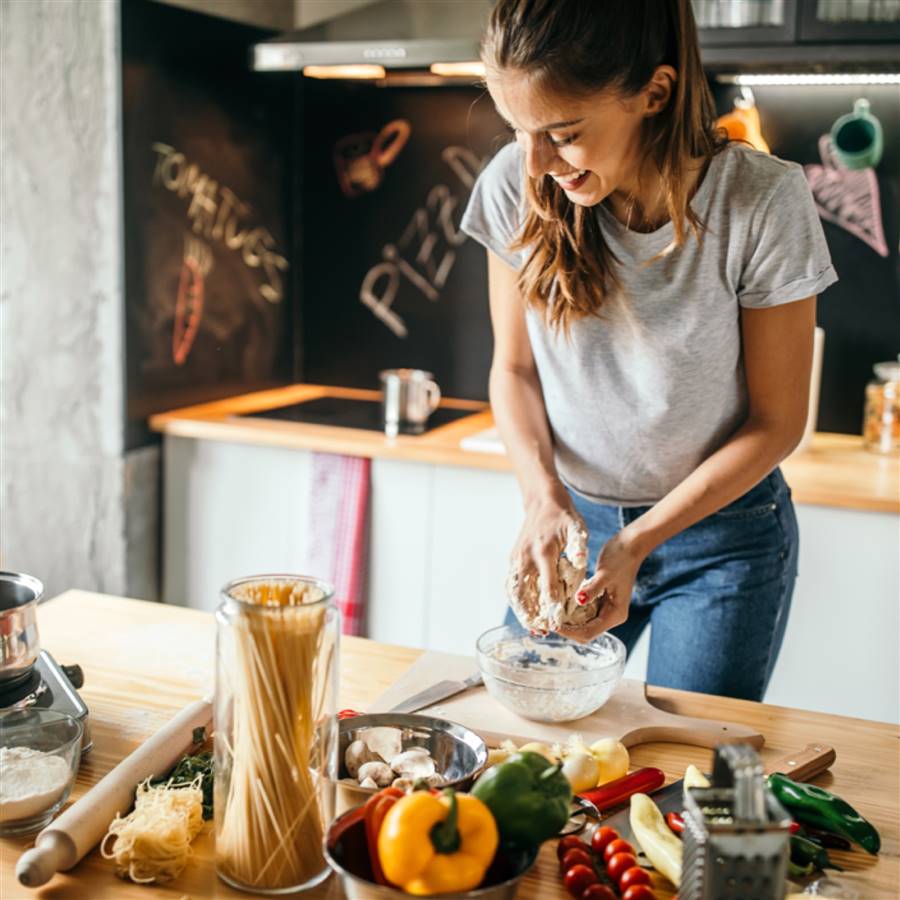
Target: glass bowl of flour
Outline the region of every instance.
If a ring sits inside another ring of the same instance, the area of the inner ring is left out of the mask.
[[[0,712],[0,835],[32,832],[43,828],[56,814],[69,796],[79,766],[83,726],[81,721],[63,713],[50,710],[23,709]]]
[[[625,665],[625,647],[619,639],[607,633],[586,644],[581,644],[555,634],[544,637],[532,637],[519,626],[502,626],[488,630],[479,637],[476,646],[478,663],[487,691],[505,707],[528,719],[546,722],[567,722],[589,715],[603,706],[611,696],[621,678]]]

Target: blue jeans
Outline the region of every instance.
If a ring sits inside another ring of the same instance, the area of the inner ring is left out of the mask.
[[[663,543],[648,555],[638,571],[627,621],[613,630],[630,652],[648,623],[651,627],[647,682],[657,685],[751,700],[762,700],[784,637],[797,570],[798,528],[789,488],[778,468],[741,497]],[[591,569],[602,545],[618,531],[647,511],[648,507],[620,507],[595,503],[573,493],[573,503],[589,529],[589,557]]]

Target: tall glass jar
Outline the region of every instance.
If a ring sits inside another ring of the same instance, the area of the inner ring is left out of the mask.
[[[882,362],[874,365],[875,378],[868,383],[866,390],[863,435],[865,449],[882,453],[895,453],[900,451],[900,356],[897,362]]]
[[[224,585],[217,613],[217,656],[214,718],[216,867],[218,875],[233,887],[263,894],[281,894],[309,888],[323,881],[329,871],[322,849],[323,835],[333,817],[337,771],[337,677],[340,627],[338,610],[331,604],[333,586],[314,578],[282,574],[245,577]]]

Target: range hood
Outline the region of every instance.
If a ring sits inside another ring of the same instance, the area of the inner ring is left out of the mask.
[[[381,0],[373,4],[356,9],[323,23],[258,43],[252,47],[251,66],[255,71],[297,71],[309,66],[346,66],[375,65],[390,69],[428,69],[432,64],[470,62],[479,59],[479,40],[493,4],[491,0]]]

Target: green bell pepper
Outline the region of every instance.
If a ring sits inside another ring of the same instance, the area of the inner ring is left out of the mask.
[[[539,754],[527,751],[513,754],[503,762],[487,770],[478,780],[471,793],[488,806],[496,821],[503,842],[517,847],[536,847],[542,842],[558,834],[569,819],[572,791],[569,781],[562,773],[560,764],[554,764]]]
[[[836,795],[814,785],[796,783],[783,774],[776,773],[769,776],[768,783],[774,795],[795,819],[801,823],[841,835],[857,843],[871,854],[877,854],[880,848],[880,838],[876,829],[847,803]]]

